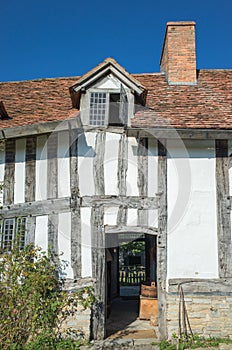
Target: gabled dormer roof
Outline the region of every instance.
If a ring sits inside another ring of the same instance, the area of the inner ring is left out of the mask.
[[[83,93],[92,86],[98,81],[111,74],[118,78],[121,83],[126,85],[135,95],[135,101],[140,104],[145,105],[146,95],[147,91],[143,85],[122,67],[112,58],[107,58],[100,64],[82,76],[77,82],[77,83],[70,87],[70,92],[72,100],[73,107],[79,109],[80,105],[80,101],[81,93]]]

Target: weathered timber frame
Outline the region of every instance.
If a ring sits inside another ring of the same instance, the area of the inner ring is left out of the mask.
[[[159,140],[158,143],[158,193],[159,197],[158,220],[158,226],[157,249],[157,281],[158,303],[159,331],[160,339],[167,339],[167,308],[166,291],[167,269],[167,161],[166,140]]]
[[[215,140],[216,158],[216,180],[217,202],[217,221],[218,243],[218,252],[219,274],[219,278],[232,277],[232,256],[231,233],[231,222],[229,188],[229,168],[228,145],[228,140]]]

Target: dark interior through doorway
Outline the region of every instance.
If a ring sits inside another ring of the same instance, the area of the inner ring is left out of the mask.
[[[107,284],[106,288],[107,302],[107,308],[106,313],[107,317],[106,322],[106,330],[108,336],[114,332],[124,328],[131,323],[135,322],[138,318],[139,314],[139,303],[141,282],[156,282],[156,236],[154,235],[131,233],[122,233],[120,234],[115,234],[113,241],[115,246],[107,248],[106,252],[107,268]],[[140,326],[144,327],[144,323]]]

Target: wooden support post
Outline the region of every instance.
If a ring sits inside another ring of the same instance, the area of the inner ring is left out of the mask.
[[[146,138],[141,138],[139,134],[138,134],[137,138],[138,146],[138,183],[139,195],[142,197],[147,197],[148,193],[148,139]],[[146,226],[148,222],[148,214],[147,210],[142,209],[138,209],[138,224],[142,226]]]
[[[70,176],[71,198],[71,265],[73,269],[74,279],[81,277],[82,264],[81,253],[81,222],[79,200],[79,187],[78,164],[78,129],[71,129],[71,125],[69,131],[70,155]]]
[[[25,173],[26,171],[25,178],[25,202],[35,201],[35,173],[36,153],[36,137],[28,137],[26,141],[26,168]]]
[[[118,179],[118,187],[119,195],[122,196],[126,196],[126,190],[127,192],[126,183],[126,177],[128,166],[128,145],[127,136],[124,132],[121,136],[119,143],[118,160],[118,171],[117,175]]]
[[[50,214],[48,217],[48,247],[51,248],[52,251],[55,256],[58,255],[58,223],[59,219],[58,214]]]
[[[105,335],[106,311],[106,267],[105,244],[105,235],[103,223],[104,215],[104,209],[101,205],[101,207],[93,207],[91,215],[92,253],[92,266],[93,276],[96,280],[95,293],[97,299],[94,306],[93,313],[92,335],[93,339],[98,340],[104,339]]]
[[[229,167],[228,148],[228,144],[227,140],[216,140],[216,171],[217,205],[217,219],[218,241],[218,249],[219,271],[219,277],[223,278],[228,277],[232,277],[232,256],[231,233],[230,205],[229,196]]]
[[[35,234],[36,220],[36,216],[28,216],[26,222],[26,234],[25,245],[30,244],[35,242]]]
[[[104,178],[104,161],[105,143],[106,133],[103,131],[97,131],[95,145],[95,155],[93,165],[93,173],[95,188],[95,194],[98,195],[104,195],[105,191]]]
[[[58,194],[58,176],[57,155],[58,137],[57,133],[53,133],[48,137],[47,144],[47,154],[48,158],[47,162],[47,176],[48,180],[47,185],[47,195],[48,199],[57,198]]]
[[[118,182],[118,186],[119,196],[126,196],[126,190],[127,192],[126,183],[126,178],[128,166],[128,147],[127,136],[125,132],[121,135],[119,143],[118,160],[118,170],[117,174]],[[127,221],[127,207],[124,205],[120,205],[118,209],[117,222],[117,226],[126,225]]]
[[[159,201],[158,216],[158,226],[157,249],[157,282],[158,298],[159,320],[159,331],[161,339],[167,339],[167,312],[166,289],[167,267],[167,162],[166,141],[161,139],[158,143],[158,191],[160,199]]]
[[[16,140],[12,139],[11,140],[7,140],[5,144],[5,171],[4,180],[3,199],[3,204],[13,204],[14,202],[14,192],[15,172],[15,141]]]

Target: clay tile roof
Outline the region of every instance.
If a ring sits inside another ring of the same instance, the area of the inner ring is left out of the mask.
[[[164,74],[150,74],[134,75],[147,88],[148,92],[146,102],[146,106],[151,108],[138,112],[132,122],[132,127],[150,127],[169,126],[175,128],[195,128],[218,129],[232,129],[232,70],[200,70],[198,73],[198,81],[197,85],[167,85]]]
[[[163,73],[151,74],[133,74],[132,77],[141,83],[147,90],[146,108],[138,111],[132,121],[132,127],[139,128],[167,126],[165,127],[183,128],[232,129],[232,70],[200,70],[198,73],[198,84],[190,86],[172,85],[168,85],[166,81]],[[60,78],[15,82],[0,83],[0,99],[4,104],[5,109],[8,115],[11,119],[0,120],[0,129],[31,124],[45,123],[49,121],[57,121],[66,119],[73,115],[77,115],[77,110],[72,107],[72,102],[70,97],[69,88],[78,81],[79,77],[72,77],[70,78]]]
[[[0,101],[3,102],[8,115],[13,119],[9,120],[0,120],[0,129],[19,126],[23,126],[31,124],[45,123],[45,122],[62,120],[66,119],[77,112],[77,110],[73,108],[69,92],[69,87],[77,81],[78,77],[72,78],[64,78],[44,79],[28,81],[12,82],[0,83]]]

